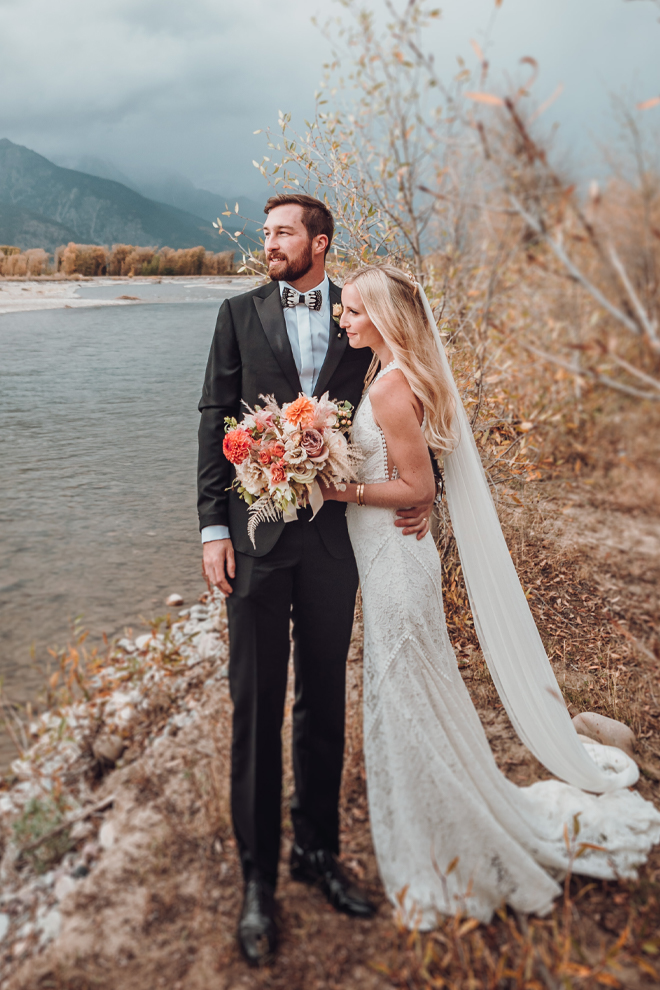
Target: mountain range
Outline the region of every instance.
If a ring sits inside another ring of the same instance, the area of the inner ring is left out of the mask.
[[[179,177],[163,180],[146,189],[140,190],[118,170],[92,157],[81,161],[90,171],[62,167],[31,150],[5,139],[0,139],[0,244],[16,245],[22,249],[42,247],[51,252],[58,246],[73,241],[90,244],[126,243],[143,246],[186,248],[200,245],[214,251],[236,249],[229,237],[213,228],[212,221],[227,208],[223,197],[196,187]],[[259,216],[263,208],[247,200],[241,200],[241,213]],[[104,176],[92,174],[92,170],[107,172]],[[248,228],[254,232],[258,225],[252,222]],[[237,221],[236,230],[243,227],[243,221]],[[117,181],[113,174],[126,180]]]

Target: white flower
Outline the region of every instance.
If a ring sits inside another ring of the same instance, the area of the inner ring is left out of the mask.
[[[290,475],[290,480],[303,484],[308,484],[312,482],[316,476],[317,470],[315,466],[311,465],[304,469],[299,469]]]

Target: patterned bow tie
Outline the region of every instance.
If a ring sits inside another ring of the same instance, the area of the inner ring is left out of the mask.
[[[316,311],[320,311],[322,306],[322,290],[314,290],[304,294],[299,293],[295,290],[288,287],[284,287],[282,293],[282,304],[284,308],[294,307],[297,305],[305,305],[311,310]]]

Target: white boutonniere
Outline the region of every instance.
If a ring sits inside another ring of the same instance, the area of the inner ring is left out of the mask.
[[[334,303],[332,309],[332,318],[335,323],[339,326],[340,321],[343,311],[343,307],[341,303]]]

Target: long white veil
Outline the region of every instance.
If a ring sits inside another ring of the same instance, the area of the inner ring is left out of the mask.
[[[557,777],[584,790],[601,793],[631,786],[639,777],[638,765],[623,752],[609,747],[585,746],[577,735],[527,602],[506,544],[469,421],[459,394],[426,294],[421,286],[417,284],[456,403],[454,429],[459,439],[456,447],[444,459],[445,484],[450,515],[479,641],[487,664],[502,702],[520,739],[542,764]]]

